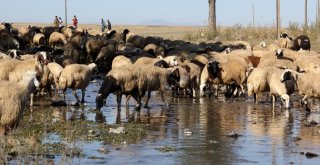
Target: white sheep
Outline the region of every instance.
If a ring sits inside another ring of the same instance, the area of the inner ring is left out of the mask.
[[[314,73],[310,72],[300,73],[296,71],[290,69],[286,69],[285,72],[289,72],[292,73],[297,85],[298,93],[304,97],[301,100],[301,104],[302,102],[305,106],[305,110],[310,112],[310,108],[308,106],[308,98],[315,98],[319,99],[320,97],[320,86],[319,88],[320,74],[318,73]]]
[[[121,98],[122,94],[130,95],[134,96],[133,97],[137,102],[137,108],[141,108],[141,98],[138,89],[138,81],[140,74],[140,67],[133,65],[124,65],[121,67],[115,67],[110,70],[106,76],[98,92],[98,94],[96,98],[96,107],[99,111],[100,110],[109,94],[114,93],[117,95],[117,103],[118,109],[120,109],[121,103]],[[128,105],[128,101],[127,104],[125,105]]]
[[[168,65],[168,67],[173,67],[178,65],[178,63],[177,56],[168,56],[162,59],[160,58],[142,57],[138,58],[134,63],[134,65],[142,66],[143,65],[154,65],[158,62],[162,60],[164,60]]]
[[[141,67],[140,72],[139,81],[138,79],[139,85],[138,84],[139,92],[139,93],[141,97],[147,92],[147,99],[144,107],[148,107],[148,103],[150,99],[152,90],[153,91],[159,91],[163,102],[166,103],[164,96],[165,86],[170,85],[168,86],[173,86],[179,83],[180,77],[179,73],[179,69],[175,67],[173,68],[163,68],[154,66],[150,65],[152,66]]]
[[[71,88],[73,90],[73,94],[75,97],[78,103],[80,102],[79,98],[76,93],[77,88],[82,90],[82,94],[81,103],[84,103],[85,91],[86,88],[89,84],[91,80],[91,76],[94,68],[96,67],[96,63],[92,63],[87,65],[79,64],[71,64],[65,67],[62,71],[59,77],[59,88],[63,90],[64,99],[65,99],[65,95],[67,88]]]
[[[51,62],[47,64],[47,66],[50,72],[49,79],[49,80],[55,84],[56,92],[57,94],[59,90],[59,78],[61,73],[63,69],[63,67],[57,63],[53,62]]]
[[[281,48],[286,48],[290,49],[293,48],[293,41],[291,40],[287,37],[285,38],[280,38],[276,41],[274,42]]]
[[[320,55],[318,52],[312,51],[301,50],[299,51],[295,51],[287,49],[286,49],[284,50],[283,51],[284,55],[291,58],[298,67],[300,71],[319,73],[320,73]]]
[[[205,86],[209,84],[217,84],[232,85],[235,83],[240,86],[243,94],[244,92],[244,87],[247,77],[249,69],[244,63],[236,59],[232,58],[227,61],[221,61],[223,62],[215,61],[210,61],[203,70],[201,74],[200,83],[200,96],[204,96],[205,95],[203,91]]]
[[[293,62],[295,61],[291,58],[287,56],[284,56],[284,54],[282,49],[278,49],[275,53],[268,53],[261,57],[259,62],[258,67],[270,66],[279,67],[287,68],[295,70],[298,70],[298,65]]]
[[[61,31],[61,33],[65,35],[66,39],[69,41],[72,37],[74,34],[76,32],[69,27],[63,27]]]
[[[185,68],[188,73],[189,78],[190,80],[189,84],[192,92],[190,96],[195,97],[196,93],[195,90],[198,89],[199,89],[200,81],[201,70],[199,66],[193,63],[188,60],[180,60],[179,66],[180,65],[184,68]]]
[[[32,44],[36,46],[42,45],[46,44],[46,40],[45,35],[41,33],[38,33],[34,35],[32,40]]]
[[[248,77],[247,82],[248,97],[253,95],[255,103],[258,103],[260,99],[261,94],[264,92],[269,92],[272,97],[272,100],[273,110],[275,106],[276,96],[276,95],[280,96],[283,102],[284,100],[285,104],[285,108],[288,109],[290,105],[290,96],[293,92],[294,94],[295,87],[294,82],[290,74],[289,74],[283,70],[276,67],[271,66],[267,67],[260,67],[253,69],[253,70]]]
[[[115,57],[112,62],[112,69],[118,67],[120,67],[126,65],[132,65],[132,64],[131,60],[123,55],[119,55]]]
[[[18,125],[23,113],[23,111],[25,108],[30,95],[34,90],[35,88],[39,86],[39,83],[36,78],[36,72],[32,71],[33,70],[27,71],[26,71],[21,81],[20,82],[0,81],[0,135],[5,134],[12,129],[18,126]]]
[[[174,86],[173,87],[173,97],[178,96],[180,90],[185,90],[189,89],[191,93],[190,92],[190,97],[193,97],[194,95],[194,90],[191,86],[190,76],[188,72],[185,67],[179,66],[177,66],[178,70],[179,70],[179,74],[180,78],[179,83],[178,83]]]
[[[28,33],[29,32],[29,28],[32,26],[29,25],[28,27],[24,26],[22,26],[19,28],[19,32],[22,36]]]
[[[117,96],[118,108],[120,108],[121,102],[121,98],[122,94],[130,95],[134,97],[138,104],[135,109],[140,109],[142,104],[141,103],[141,98],[147,91],[148,97],[144,107],[148,107],[148,103],[151,96],[151,91],[160,91],[163,102],[165,102],[164,94],[165,86],[168,84],[177,84],[179,80],[179,72],[177,68],[162,68],[151,65],[142,67],[143,66],[127,65],[123,65],[125,66],[113,68],[107,75],[105,79],[98,92],[96,99],[96,106],[99,110],[103,105],[103,103],[110,93],[116,93]]]
[[[272,51],[277,51],[275,50],[279,49],[281,48],[277,45],[279,44],[274,43],[270,43],[272,44],[267,45],[267,50]]]
[[[8,50],[6,53],[4,53],[0,52],[0,59],[21,59],[21,52],[19,50],[13,49]]]
[[[52,47],[66,44],[67,42],[66,36],[63,34],[58,32],[54,32],[50,35],[49,40],[49,45],[53,46]]]
[[[42,82],[41,78],[46,79],[47,77],[48,72],[46,72],[46,65],[48,62],[47,57],[45,52],[39,52],[35,54],[34,58],[26,60],[15,60],[17,59],[5,60],[1,61],[0,70],[0,80],[7,80],[13,82],[19,82],[22,78],[26,71],[27,70],[32,70],[36,71],[37,75]],[[33,96],[31,93],[31,97],[30,106],[33,106]]]

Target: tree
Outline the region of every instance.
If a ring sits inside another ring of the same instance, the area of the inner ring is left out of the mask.
[[[217,28],[216,30],[216,0],[208,0],[209,6],[209,12],[208,23],[209,29],[213,31],[214,32],[216,32]]]

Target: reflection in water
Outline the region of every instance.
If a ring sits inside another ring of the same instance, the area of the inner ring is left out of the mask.
[[[145,123],[150,125],[151,127],[146,140],[134,145],[115,146],[118,150],[114,149],[109,154],[100,154],[96,152],[102,145],[99,143],[87,143],[83,142],[83,147],[87,152],[88,156],[98,156],[91,153],[97,154],[112,164],[126,163],[159,164],[255,164],[318,164],[320,158],[308,159],[299,152],[312,152],[320,155],[320,138],[319,127],[306,127],[305,123],[313,120],[320,123],[320,114],[318,102],[313,103],[313,109],[311,115],[306,115],[298,103],[294,103],[293,109],[288,111],[282,110],[278,106],[273,113],[269,102],[261,104],[254,104],[252,100],[238,99],[226,99],[222,97],[214,98],[192,98],[186,97],[172,98],[168,95],[169,106],[163,105],[159,95],[153,96],[149,104],[152,108],[147,110],[143,108],[139,111],[135,111],[133,105],[126,109],[123,105],[119,111],[115,99],[113,95],[107,99],[107,105],[97,112],[93,110],[95,105],[94,102],[96,86],[92,87],[88,86],[87,92],[91,97],[86,98],[87,106],[79,107],[66,107],[50,108],[50,113],[45,112],[43,107],[35,107],[35,111],[26,115],[30,116],[30,120],[43,120],[44,124],[48,119],[60,122],[67,122],[71,120],[89,120],[101,123],[111,124],[132,123]],[[178,149],[176,151],[165,153],[159,152],[156,148],[167,146]],[[75,162],[91,162],[94,161],[87,158],[75,158]],[[227,137],[232,131],[242,135],[237,138]],[[186,129],[191,131],[191,135],[185,134]],[[294,140],[298,137],[302,139],[300,141]],[[130,102],[131,106],[136,102]]]

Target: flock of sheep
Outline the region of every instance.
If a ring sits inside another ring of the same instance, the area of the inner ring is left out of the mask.
[[[137,101],[137,111],[142,107],[142,98],[147,92],[147,99],[143,107],[147,107],[152,91],[159,91],[163,102],[166,103],[164,93],[168,86],[171,90],[173,97],[183,94],[187,94],[191,97],[210,95],[218,95],[218,90],[223,90],[226,97],[253,96],[256,103],[259,103],[262,93],[269,92],[275,105],[276,96],[280,96],[287,109],[290,105],[290,95],[297,90],[302,97],[302,102],[308,111],[307,99],[311,97],[320,98],[320,90],[317,83],[320,66],[320,56],[317,52],[311,51],[310,39],[303,34],[294,39],[284,32],[279,39],[268,45],[263,42],[258,45],[252,46],[247,42],[243,41],[206,43],[202,42],[198,44],[177,40],[170,40],[159,37],[135,35],[125,28],[122,32],[110,31],[105,33],[94,35],[89,34],[87,29],[68,27],[39,27],[35,26],[23,27],[19,30],[13,27],[11,23],[2,23],[3,27],[0,31],[0,89],[0,133],[5,134],[17,126],[23,114],[23,110],[30,96],[30,106],[33,106],[33,94],[48,94],[50,98],[61,90],[65,99],[66,89],[71,88],[78,103],[85,103],[85,90],[94,75],[103,75],[104,79],[96,97],[96,107],[99,111],[103,106],[107,97],[112,93],[116,95],[118,105],[120,109],[122,94],[126,95],[127,101],[132,97]],[[83,92],[80,99],[76,93],[77,88]]]

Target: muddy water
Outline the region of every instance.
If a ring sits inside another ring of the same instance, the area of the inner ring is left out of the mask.
[[[135,144],[128,144],[124,141],[121,145],[104,144],[100,141],[77,141],[72,144],[79,147],[84,151],[83,156],[67,157],[55,155],[53,159],[54,164],[64,163],[71,164],[155,164],[319,164],[320,157],[308,158],[303,153],[310,152],[320,155],[320,126],[307,127],[306,123],[312,121],[320,122],[320,113],[318,101],[311,102],[312,114],[306,114],[298,103],[297,98],[294,99],[293,106],[290,111],[281,110],[278,104],[274,112],[268,101],[262,104],[256,105],[251,98],[245,99],[203,98],[191,98],[184,96],[173,99],[168,92],[166,98],[169,103],[168,107],[162,103],[159,95],[154,94],[149,104],[152,109],[142,109],[140,113],[134,110],[135,101],[131,100],[128,110],[123,105],[121,111],[117,111],[115,98],[112,94],[107,100],[107,105],[102,108],[100,113],[94,111],[96,91],[100,88],[97,83],[91,83],[87,89],[86,106],[78,108],[74,107],[60,108],[54,108],[56,114],[64,113],[63,118],[47,119],[59,122],[68,122],[72,120],[86,120],[109,124],[120,123],[144,123],[150,125],[150,130],[144,139]],[[44,137],[43,142],[63,142],[62,138],[55,134],[51,134]],[[28,117],[40,112],[47,105],[40,105],[31,112],[27,113]],[[67,103],[76,101],[69,90],[67,97]],[[106,148],[108,152],[98,152],[102,148]],[[126,103],[123,98],[122,104]]]

